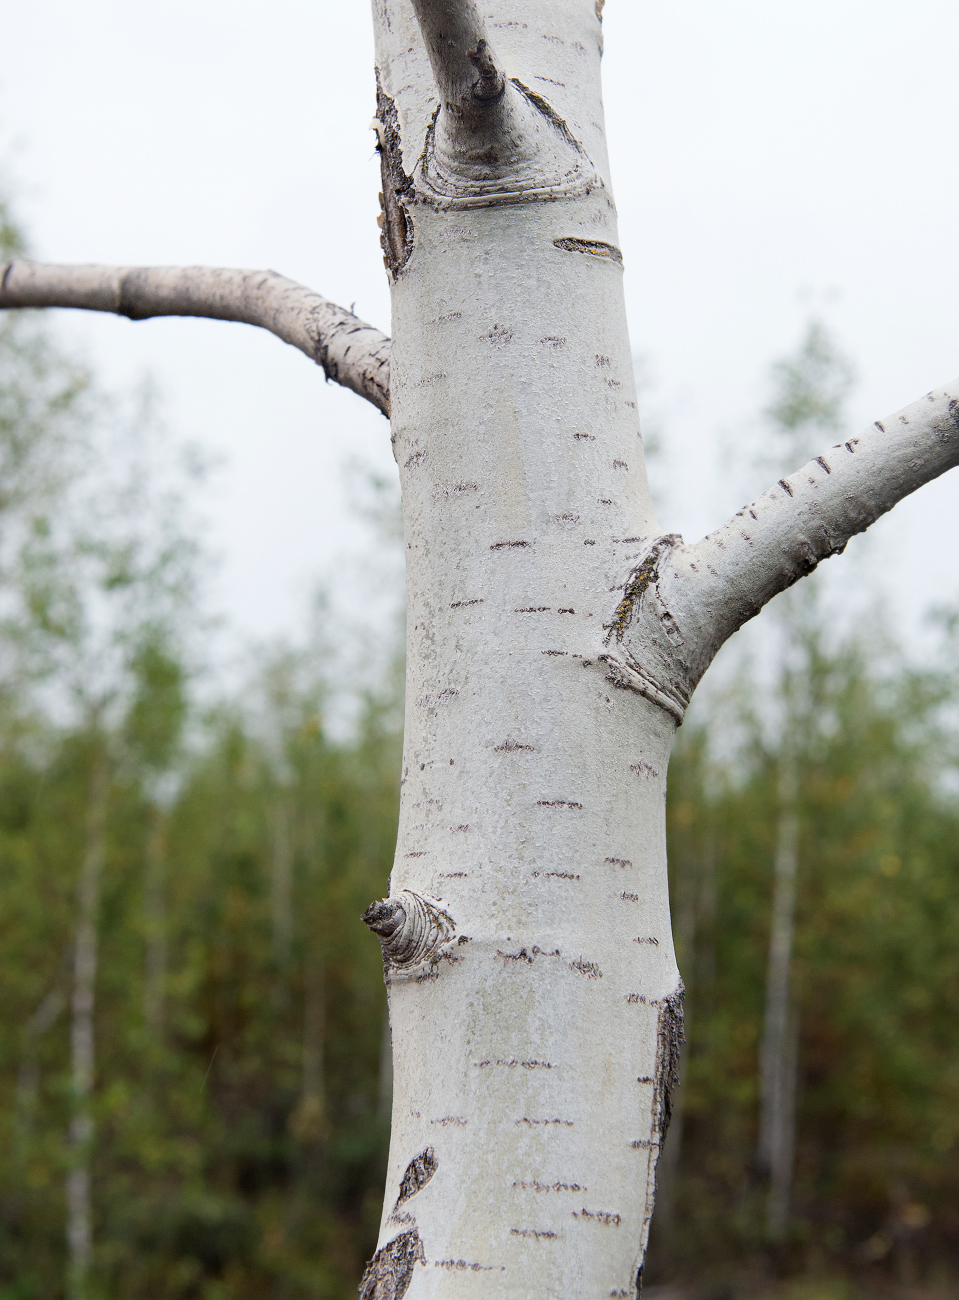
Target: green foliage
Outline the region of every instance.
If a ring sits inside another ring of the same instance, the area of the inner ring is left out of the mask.
[[[938,712],[953,683],[900,666],[881,675],[864,647],[852,643],[814,661],[815,724],[806,728],[799,743],[801,841],[795,972],[800,1018],[798,1143],[790,1235],[783,1249],[769,1256],[764,1239],[763,1188],[753,1169],[758,1098],[758,1055],[768,941],[780,740],[763,743],[755,733],[747,763],[735,779],[709,759],[702,732],[683,735],[673,761],[668,816],[674,897],[692,910],[682,962],[690,992],[680,1159],[670,1240],[659,1250],[687,1273],[722,1275],[759,1264],[793,1272],[835,1269],[934,1273],[937,1265],[955,1271],[959,1244],[954,1208],[959,1192],[959,979],[959,809],[941,785],[950,752]]]

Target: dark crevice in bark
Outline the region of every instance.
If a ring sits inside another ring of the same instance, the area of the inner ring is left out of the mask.
[[[394,1211],[420,1191],[432,1178],[438,1167],[434,1147],[428,1146],[409,1163],[402,1179],[398,1198],[394,1207]]]
[[[380,155],[382,190],[380,197],[382,211],[380,220],[381,230],[381,243],[387,268],[392,275],[398,275],[408,261],[413,248],[413,226],[405,206],[406,195],[412,195],[413,183],[402,167],[402,151],[398,116],[394,100],[384,92],[377,77],[377,119],[380,125],[377,148]]]
[[[613,261],[620,265],[624,265],[622,251],[616,246],[604,241],[586,240],[576,237],[564,237],[553,240],[554,246],[564,251],[576,252],[602,258]]]
[[[410,1286],[416,1262],[425,1263],[425,1256],[419,1232],[415,1228],[400,1235],[377,1252],[366,1268],[359,1290],[361,1300],[402,1300]]]
[[[679,1066],[682,1047],[685,1043],[683,1007],[685,988],[681,981],[677,990],[666,998],[661,998],[657,1034],[657,1054],[654,1074],[653,1133],[661,1147],[669,1125],[672,1111],[671,1093],[679,1081]]]

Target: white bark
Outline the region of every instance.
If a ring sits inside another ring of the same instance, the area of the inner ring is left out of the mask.
[[[497,176],[497,197],[465,176],[440,197],[430,133],[435,104],[431,70],[409,5],[376,6],[381,121],[395,121],[383,173],[397,179],[412,236],[407,262],[394,264],[393,430],[404,493],[409,591],[407,716],[400,828],[391,892],[415,912],[409,893],[443,901],[420,916],[424,943],[409,934],[393,951],[426,957],[417,966],[388,966],[394,1053],[393,1135],[379,1253],[367,1273],[363,1295],[547,1297],[634,1295],[652,1204],[653,1171],[668,1111],[667,1090],[681,1034],[678,979],[669,927],[663,816],[664,776],[676,720],[642,695],[611,688],[603,662],[603,628],[641,538],[658,533],[646,484],[623,302],[615,217],[609,191],[599,88],[600,25],[592,2],[566,0],[545,14],[532,4],[486,26],[506,73],[550,102],[537,112],[552,137],[537,186],[525,160]],[[567,195],[557,158],[566,156]],[[385,933],[392,918],[373,916]]]
[[[127,268],[90,265],[50,265],[17,258],[0,269],[0,308],[51,307],[78,308],[109,312],[137,320],[161,316],[193,316],[258,325],[300,350],[322,367],[327,378],[348,387],[388,414],[389,370],[389,339],[380,332],[314,292],[274,272],[200,267]]]
[[[93,1246],[90,1161],[94,1129],[92,1110],[95,1058],[95,992],[97,961],[100,888],[104,860],[108,774],[105,756],[97,755],[93,761],[87,811],[86,843],[78,882],[70,1032],[71,1054],[71,1118],[69,1132],[69,1168],[66,1182],[68,1266],[68,1300],[86,1300]]]

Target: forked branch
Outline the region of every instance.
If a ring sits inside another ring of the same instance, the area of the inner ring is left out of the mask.
[[[324,370],[325,376],[364,397],[386,415],[389,411],[389,365],[390,341],[384,334],[307,288],[274,272],[202,267],[161,267],[131,268],[90,265],[54,265],[16,259],[0,270],[0,308],[61,307],[110,312],[138,320],[161,316],[191,316],[246,323],[262,327],[303,352]]]

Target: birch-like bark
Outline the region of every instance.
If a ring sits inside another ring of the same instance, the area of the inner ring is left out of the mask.
[[[69,1132],[69,1167],[66,1184],[68,1267],[67,1291],[70,1300],[86,1300],[93,1247],[90,1167],[94,1128],[92,1110],[95,1062],[95,990],[97,966],[99,900],[104,859],[108,787],[108,768],[106,756],[102,751],[94,756],[88,796],[86,837],[77,890],[70,1033],[71,1055],[71,1116]]]
[[[27,1159],[33,1132],[39,1082],[39,1067],[38,1058],[39,1040],[54,1023],[65,1006],[63,990],[59,980],[43,999],[28,1020],[25,1028],[21,1062],[18,1072],[13,1119],[12,1152],[14,1159],[22,1163]]]
[[[784,740],[779,779],[773,896],[764,1019],[760,1057],[760,1118],[756,1165],[768,1182],[766,1224],[768,1236],[774,1243],[783,1239],[787,1229],[794,1157],[798,1024],[793,1003],[791,972],[797,884],[799,838],[798,775],[793,730],[790,726]]]
[[[162,316],[191,316],[246,323],[262,327],[303,352],[322,368],[327,378],[349,388],[388,414],[389,374],[389,339],[376,329],[307,288],[273,272],[201,267],[114,267],[91,265],[52,265],[17,259],[0,268],[0,308],[62,307],[103,311],[139,320]]]
[[[364,1278],[363,1296],[635,1296],[652,1205],[653,1172],[669,1111],[668,1093],[681,1038],[680,985],[672,948],[666,893],[663,793],[675,719],[656,703],[608,683],[602,633],[642,539],[658,534],[645,479],[599,95],[600,23],[592,0],[494,10],[484,38],[547,145],[511,165],[497,153],[494,177],[475,180],[472,155],[453,167],[449,143],[458,129],[434,91],[433,72],[411,6],[391,1],[375,5],[384,176],[393,180],[410,237],[392,249],[394,342],[391,393],[394,445],[404,493],[409,598],[406,727],[399,837],[388,905],[369,914],[385,942],[394,1052],[393,1134],[379,1249]]]

